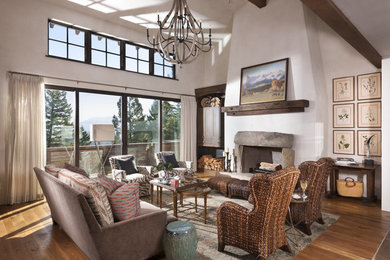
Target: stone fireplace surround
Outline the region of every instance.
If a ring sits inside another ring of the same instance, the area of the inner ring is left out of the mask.
[[[240,131],[236,133],[234,140],[235,146],[235,153],[237,157],[237,174],[245,173],[249,172],[249,167],[251,168],[262,161],[273,163],[280,163],[283,168],[290,166],[294,166],[295,154],[294,150],[291,149],[293,145],[294,137],[292,134],[287,134],[275,132],[251,131]],[[274,152],[281,154],[281,159],[277,162],[272,160]]]

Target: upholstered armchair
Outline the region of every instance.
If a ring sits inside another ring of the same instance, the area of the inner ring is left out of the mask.
[[[294,189],[300,173],[299,170],[293,167],[288,167],[273,174],[257,174],[252,177],[249,183],[250,192],[253,199],[253,209],[249,209],[232,202],[225,202],[218,208],[217,215],[218,241],[218,251],[223,251],[226,244],[241,248],[248,252],[257,256],[257,259],[265,259],[273,252],[279,248],[286,251],[291,252],[290,248],[287,242],[285,230],[285,221],[288,209]]]
[[[298,223],[302,225],[306,234],[311,235],[311,231],[310,227],[312,223],[316,221],[321,224],[324,224],[321,211],[321,203],[327,180],[329,175],[333,169],[334,161],[330,158],[322,158],[317,161],[310,161],[304,162],[300,164],[299,168],[301,172],[300,179],[307,180],[308,183],[306,191],[309,201],[307,204],[303,203],[295,203],[291,204],[291,208],[292,219],[294,223]]]
[[[132,155],[121,155],[117,156],[113,156],[109,158],[109,160],[112,170],[112,176],[115,180],[128,183],[139,183],[140,196],[145,196],[149,195],[150,181],[153,177],[154,173],[153,166],[137,166],[135,162],[135,157]],[[134,159],[134,167],[139,173],[127,174],[125,170],[121,170],[119,169],[117,160],[119,159],[122,160],[131,158],[132,156]]]
[[[177,161],[177,163],[176,168],[174,164],[173,167],[173,176],[182,176],[186,173],[193,174],[193,162],[189,161]],[[165,162],[163,157],[170,156],[175,156],[175,153],[171,151],[162,151],[164,152],[159,152],[155,154],[156,163],[157,165],[160,163]],[[176,157],[175,160],[176,162]]]

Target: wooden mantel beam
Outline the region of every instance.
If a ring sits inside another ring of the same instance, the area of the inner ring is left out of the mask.
[[[260,8],[262,8],[266,6],[267,4],[267,0],[250,0],[248,1],[254,4],[254,5]]]
[[[302,0],[300,1],[316,14],[335,31],[345,40],[351,45],[362,55],[376,67],[381,68],[382,57],[377,51],[342,12],[331,0]]]

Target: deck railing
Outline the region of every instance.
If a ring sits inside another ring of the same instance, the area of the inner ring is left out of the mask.
[[[132,143],[128,144],[128,150],[127,154],[131,154],[135,156],[137,165],[156,165],[155,156],[155,152],[160,151],[159,146],[159,142],[153,142],[151,143]],[[80,167],[84,169],[90,174],[100,172],[100,160],[97,151],[96,146],[92,145],[90,146],[80,146]],[[74,165],[74,147],[47,147],[47,164],[63,167],[64,163],[69,163]],[[122,151],[120,144],[114,144],[111,149],[111,145],[99,145],[100,155],[104,154],[104,159],[116,155],[120,155]],[[162,142],[162,150],[167,151],[174,151],[178,159],[179,156],[180,140],[174,140],[172,141],[166,141]],[[108,158],[104,165],[105,170],[108,174],[111,170]]]

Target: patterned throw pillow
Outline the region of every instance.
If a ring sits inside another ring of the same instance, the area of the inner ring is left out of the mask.
[[[58,177],[58,174],[61,169],[62,168],[58,168],[55,166],[51,165],[47,165],[45,166],[45,170],[48,174],[49,173],[55,177],[59,178]]]
[[[72,164],[65,163],[64,166],[64,168],[76,173],[77,173],[89,178],[89,177],[88,173],[84,170],[76,166],[70,165]]]
[[[130,183],[121,186],[110,195],[108,196],[110,202],[114,217],[116,221],[120,221],[125,220],[138,216],[140,211],[139,188],[139,183]]]
[[[66,169],[61,169],[59,172],[58,178],[62,181],[70,186],[77,191],[81,193],[85,196],[90,207],[98,222],[103,226],[111,224],[114,222],[113,214],[111,208],[107,195],[105,188],[96,181],[88,178],[82,175]]]
[[[105,189],[108,195],[112,194],[113,192],[114,191],[124,184],[125,183],[119,182],[117,181],[106,176],[107,175],[98,174],[97,177],[97,182],[99,182]]]
[[[124,159],[116,159],[116,162],[119,170],[125,170],[126,174],[129,175],[134,173],[138,173],[138,171],[135,164],[135,160],[134,156],[131,156],[131,157]]]
[[[161,157],[163,162],[166,163],[171,163],[172,167],[174,168],[178,168],[179,166],[179,165],[176,159],[175,154],[171,153],[167,153],[169,154],[162,154]]]

